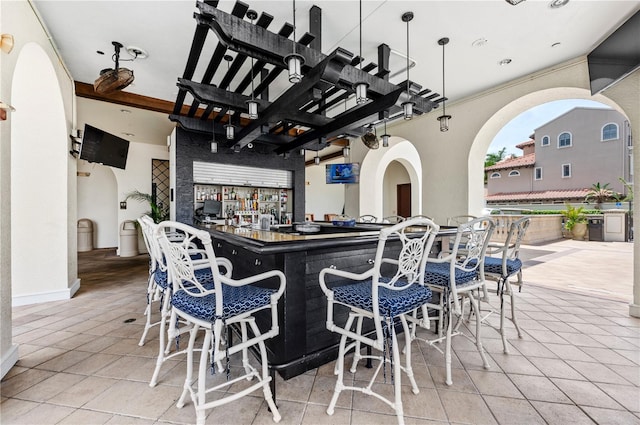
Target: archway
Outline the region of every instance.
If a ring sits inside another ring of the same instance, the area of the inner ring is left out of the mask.
[[[406,140],[398,137],[391,137],[389,141],[389,147],[368,151],[362,163],[360,172],[359,197],[359,215],[371,214],[377,217],[383,217],[383,191],[385,171],[391,162],[396,161],[404,166],[409,176],[411,184],[411,207],[412,215],[422,214],[422,177],[423,173],[419,155],[413,144]]]
[[[68,188],[68,160],[69,143],[64,105],[59,82],[49,56],[38,44],[31,42],[23,47],[17,60],[12,83],[12,100],[17,111],[12,117],[11,150],[11,201],[12,293],[13,305],[19,305],[70,298],[80,285],[78,281],[69,289],[69,258],[70,244],[76,245],[69,237]]]
[[[472,214],[480,214],[484,206],[483,174],[484,170],[484,157],[492,141],[501,128],[514,118],[533,107],[555,100],[572,99],[583,99],[596,101],[611,107],[626,116],[625,112],[614,102],[602,95],[592,96],[589,90],[572,87],[560,87],[542,90],[525,95],[507,104],[490,117],[477,133],[470,149],[467,163],[468,169],[468,211]]]

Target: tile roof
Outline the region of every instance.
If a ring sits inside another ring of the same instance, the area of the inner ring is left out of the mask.
[[[512,168],[529,167],[535,165],[535,153],[529,154],[514,158],[505,160],[497,163],[492,166],[485,168],[485,171],[497,170],[502,169]]]
[[[530,140],[523,142],[517,145],[514,146],[517,148],[518,148],[522,149],[528,146],[534,145],[535,143],[535,141],[531,139]]]
[[[583,199],[591,189],[586,188],[582,189],[552,190],[525,192],[516,192],[498,193],[486,196],[485,200],[490,202],[503,201],[523,201],[546,200],[578,199]]]

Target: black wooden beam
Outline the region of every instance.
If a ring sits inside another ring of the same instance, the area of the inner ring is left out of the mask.
[[[311,48],[318,51],[322,51],[321,41],[322,37],[322,12],[320,7],[313,5],[309,11],[309,26],[310,24],[309,32],[314,35],[314,39],[309,46]]]
[[[208,26],[197,25],[191,47],[184,73],[182,78],[191,79],[195,71],[197,63],[203,48],[205,40],[209,30]],[[184,91],[179,91],[174,108],[174,114],[179,114],[184,103],[186,92]]]
[[[379,77],[384,79],[384,80],[388,81],[388,76],[390,72],[390,56],[391,50],[388,45],[383,43],[378,46],[378,73],[375,75]]]

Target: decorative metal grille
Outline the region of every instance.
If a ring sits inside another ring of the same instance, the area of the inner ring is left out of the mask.
[[[168,160],[152,159],[152,195],[154,198],[157,205],[161,208],[167,207],[169,205],[170,197],[170,181],[169,162]]]

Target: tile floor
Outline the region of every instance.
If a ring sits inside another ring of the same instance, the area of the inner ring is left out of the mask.
[[[414,346],[413,365],[421,392],[417,396],[403,385],[406,424],[538,424],[640,424],[640,320],[628,317],[628,303],[528,284],[518,296],[518,310],[524,337],[520,340],[510,328],[511,354],[503,354],[498,332],[483,326],[485,346],[489,354],[490,370],[484,370],[473,344],[462,338],[454,339],[453,386],[444,385],[444,358],[434,349],[418,344]],[[180,395],[185,364],[181,357],[164,365],[156,388],[147,386],[156,360],[157,330],[143,348],[137,345],[142,329],[147,269],[146,255],[125,259],[117,258],[111,249],[79,254],[81,289],[72,300],[19,307],[13,309],[14,341],[19,344],[20,360],[1,382],[0,423],[5,424],[186,424],[196,422],[192,404],[178,410],[174,404]],[[341,395],[334,416],[328,416],[325,411],[331,396],[335,379],[329,364],[287,381],[277,378],[277,396],[283,424],[391,424],[397,422],[389,407],[373,398],[347,391]],[[227,424],[273,424],[260,393],[250,396],[210,412],[206,423]],[[370,371],[361,367],[352,379],[365,381]],[[377,387],[389,394],[393,388],[380,377]],[[220,373],[209,379],[221,379]]]

